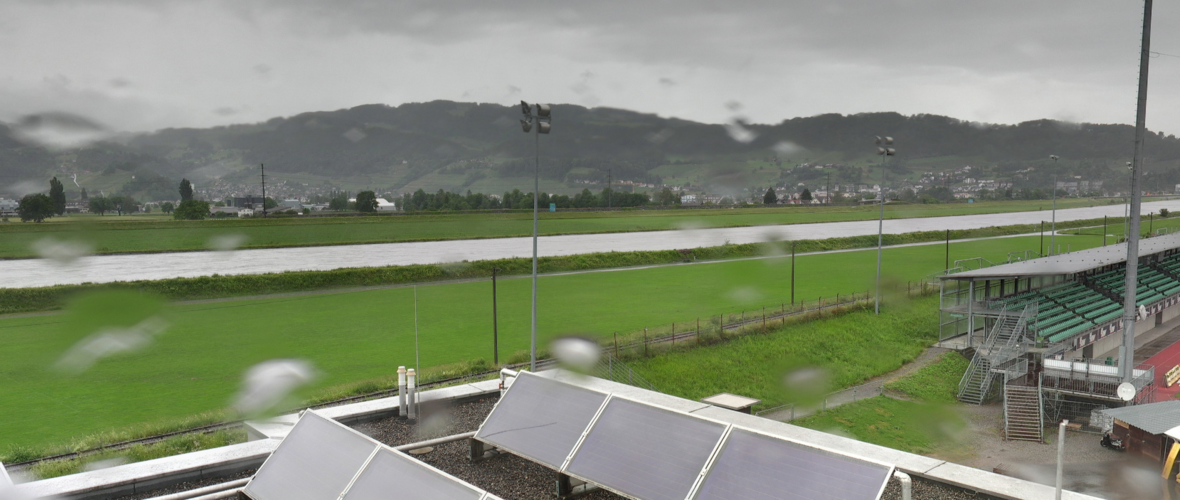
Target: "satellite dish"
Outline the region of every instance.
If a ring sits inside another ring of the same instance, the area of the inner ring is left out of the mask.
[[[1117,388],[1116,392],[1119,397],[1125,401],[1130,401],[1135,398],[1137,392],[1135,386],[1131,383],[1125,382],[1120,384]]]

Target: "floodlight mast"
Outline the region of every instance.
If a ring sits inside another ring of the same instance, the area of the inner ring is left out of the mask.
[[[1056,202],[1057,178],[1057,160],[1060,158],[1056,155],[1050,155],[1050,159],[1053,160],[1054,169],[1052,192],[1052,210],[1051,229],[1050,254],[1056,254],[1055,245],[1055,237],[1056,233],[1055,228]]]
[[[1140,185],[1143,163],[1143,147],[1145,135],[1145,122],[1150,53],[1150,36],[1153,0],[1145,0],[1144,5],[1136,123],[1131,183],[1130,219],[1128,229],[1124,310],[1123,342],[1120,348],[1120,360],[1118,368],[1123,382],[1132,382],[1134,375],[1134,361],[1138,251],[1141,206]]]
[[[883,214],[885,199],[885,157],[895,155],[895,149],[890,147],[885,147],[893,144],[893,138],[888,136],[884,137],[876,136],[877,152],[882,158],[881,169],[882,167],[882,179],[879,191],[880,197],[878,246],[877,259],[876,285],[875,302],[875,314],[879,315],[880,309],[880,292],[883,233]]]
[[[527,133],[535,127],[535,169],[533,205],[533,243],[532,266],[532,303],[530,363],[530,371],[536,372],[537,334],[537,291],[538,269],[538,223],[539,201],[539,135],[550,133],[551,110],[550,105],[542,104],[536,104],[536,114],[534,115],[530,105],[522,99],[521,108],[524,117],[520,120],[523,132]]]

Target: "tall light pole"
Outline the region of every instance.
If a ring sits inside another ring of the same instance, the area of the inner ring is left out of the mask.
[[[1125,209],[1124,214],[1124,223],[1123,221],[1124,229],[1124,242],[1126,242],[1129,236],[1128,227],[1129,229],[1130,197],[1129,193],[1127,197],[1127,202],[1124,206]],[[1125,162],[1129,172],[1133,173],[1133,169],[1132,162]],[[1128,190],[1131,191],[1130,182],[1129,180],[1129,186]]]
[[[1140,191],[1140,184],[1143,162],[1143,149],[1145,134],[1146,101],[1148,94],[1148,72],[1150,56],[1150,36],[1153,0],[1144,0],[1144,7],[1138,88],[1136,125],[1131,183],[1130,219],[1128,230],[1125,289],[1123,318],[1124,322],[1122,344],[1119,351],[1120,359],[1118,368],[1123,382],[1132,382],[1134,375],[1134,362],[1138,253],[1141,202]]]
[[[885,199],[885,161],[887,156],[894,156],[896,151],[893,147],[887,147],[893,144],[893,137],[876,136],[877,154],[881,156],[882,160],[881,164],[882,176],[879,192],[880,197],[878,246],[877,259],[876,285],[875,302],[875,314],[879,315],[880,309],[880,288],[882,256],[883,230],[883,214]]]
[[[1052,212],[1051,229],[1050,254],[1055,254],[1055,222],[1056,202],[1056,198],[1055,196],[1057,188],[1057,161],[1059,157],[1056,155],[1050,155],[1050,159],[1053,160],[1054,169],[1052,193]]]
[[[523,132],[527,133],[535,129],[535,179],[534,193],[532,272],[532,303],[530,365],[530,371],[536,372],[537,334],[537,309],[538,243],[539,165],[539,134],[549,134],[551,127],[551,110],[549,105],[541,104],[536,104],[536,114],[534,115],[530,106],[527,102],[521,100],[521,107],[524,117],[520,121]]]

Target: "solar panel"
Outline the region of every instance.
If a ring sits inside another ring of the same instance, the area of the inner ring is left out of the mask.
[[[343,496],[343,500],[383,500],[391,498],[391,492],[397,492],[398,497],[411,498],[417,500],[479,500],[484,497],[484,492],[457,480],[433,468],[405,455],[387,448],[382,448],[370,460]]]
[[[357,432],[308,410],[304,413],[297,423],[259,470],[243,491],[254,500],[321,500],[338,498],[380,444]]]
[[[487,418],[477,433],[475,438],[559,470],[608,396],[604,394],[521,371],[512,385]]]
[[[771,498],[788,500],[879,500],[893,467],[833,453],[735,427],[729,434],[693,500],[758,500]]]
[[[687,497],[728,425],[697,417],[647,405],[616,397],[611,399],[576,452],[565,472],[569,474],[630,496],[647,500],[682,500]]]

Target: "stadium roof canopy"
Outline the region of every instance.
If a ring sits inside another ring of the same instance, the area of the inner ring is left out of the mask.
[[[1112,245],[989,267],[941,276],[942,280],[959,280],[1002,279],[1035,276],[1070,275],[1125,262],[1127,251],[1126,243]],[[1139,257],[1144,257],[1174,249],[1180,248],[1180,232],[1156,237],[1139,240]]]

